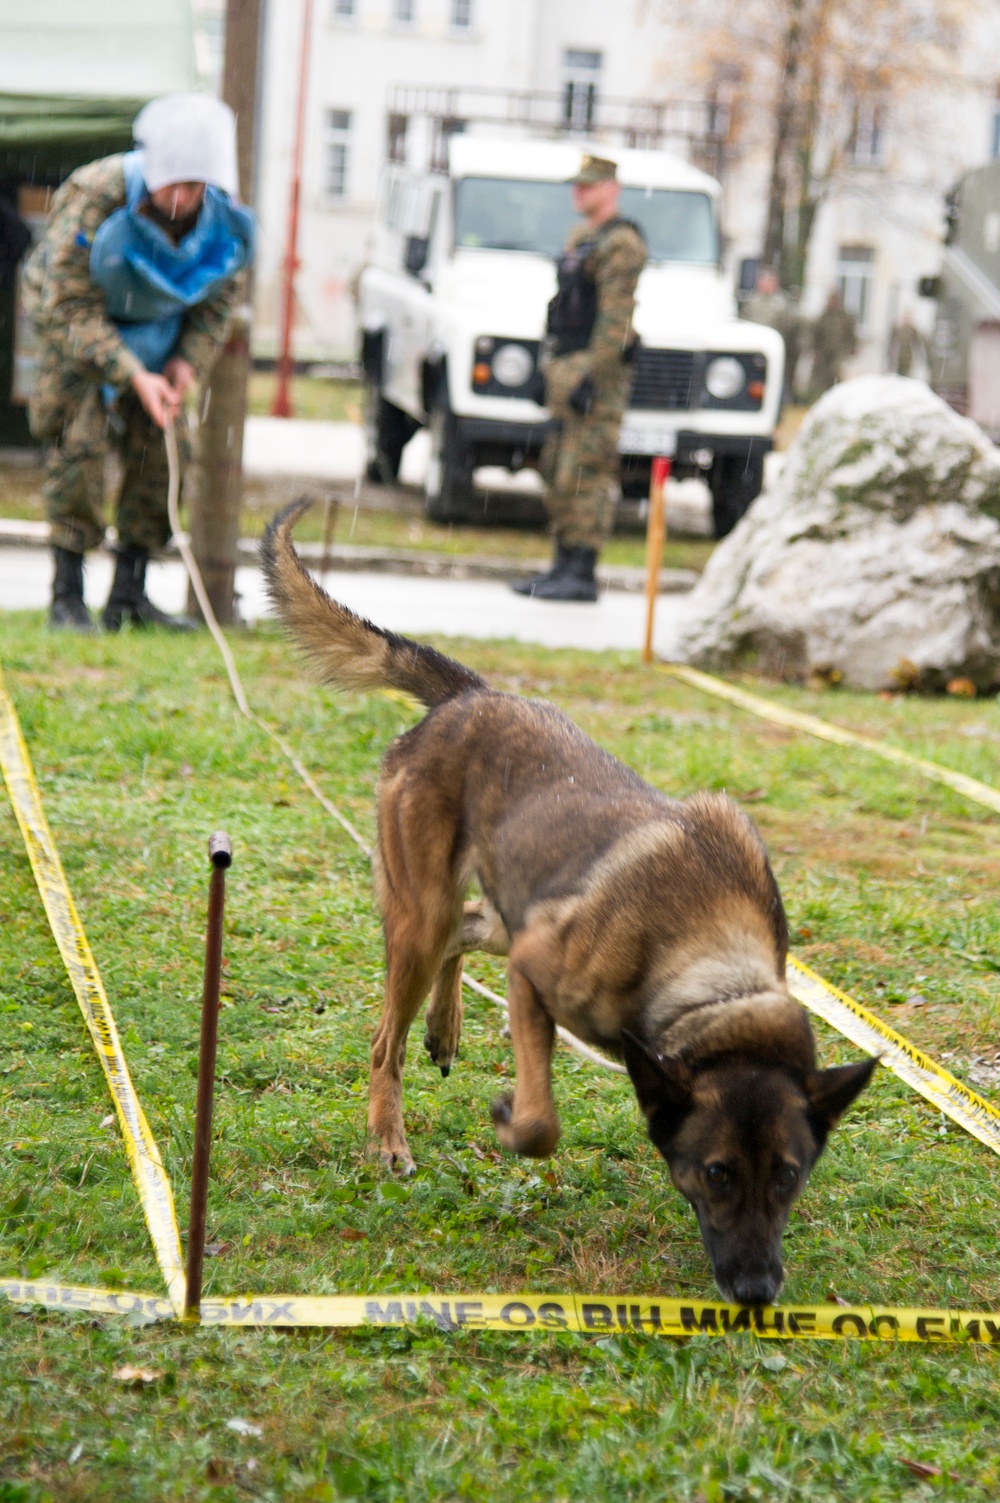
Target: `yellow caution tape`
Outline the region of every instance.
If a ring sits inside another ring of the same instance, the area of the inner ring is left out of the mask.
[[[640,1334],[676,1338],[702,1334],[719,1336],[742,1334],[781,1339],[854,1339],[916,1342],[959,1341],[1000,1345],[1000,1313],[863,1305],[853,1306],[800,1304],[795,1306],[751,1307],[672,1298],[573,1294],[401,1294],[332,1296],[260,1295],[203,1299],[201,1324],[234,1327],[393,1328],[429,1321],[443,1331],[568,1332],[587,1334]],[[11,1304],[153,1320],[170,1320],[174,1314],[168,1300],[149,1294],[61,1285],[45,1280],[0,1279],[0,1291]]]
[[[160,1153],[136,1094],[122,1050],[112,1011],[63,871],[55,843],[46,820],[28,752],[0,668],[0,764],[49,923],[106,1077],[121,1126],[131,1167],[157,1257],[175,1311],[180,1312],[184,1306],[185,1280],[171,1186]]]
[[[798,1001],[868,1053],[879,1057],[881,1063],[969,1133],[1000,1154],[1000,1111],[988,1101],[969,1088],[848,994],[831,985],[801,961],[789,957],[787,971],[789,990]]]
[[[978,780],[902,750],[882,741],[853,732],[809,714],[781,706],[699,670],[676,664],[663,664],[667,672],[701,691],[727,701],[759,717],[833,743],[863,749],[885,760],[911,768],[925,777],[945,785],[973,801],[1000,812],[1000,791]]]
[[[98,1315],[115,1315],[159,1321],[171,1320],[179,1316],[170,1300],[164,1296],[113,1289],[66,1285],[45,1278],[27,1279],[0,1278],[0,1293],[14,1306],[40,1306],[51,1309]]]

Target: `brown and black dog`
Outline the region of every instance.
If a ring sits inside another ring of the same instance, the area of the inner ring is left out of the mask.
[[[444,1075],[451,1069],[462,1027],[462,955],[476,949],[508,955],[508,1004],[516,1071],[516,1090],[493,1104],[492,1115],[501,1144],[519,1154],[546,1156],[560,1137],[550,1071],[555,1025],[624,1058],[653,1142],[667,1161],[676,1187],[694,1208],[719,1289],[728,1300],[759,1305],[773,1300],[782,1284],[781,1239],[792,1206],[836,1121],[868,1082],[875,1060],[817,1071],[811,1029],[784,982],[787,929],[781,898],[761,839],[751,821],[724,795],[700,793],[678,803],[658,792],[601,749],[553,705],[492,690],[477,674],[426,646],[377,628],[325,595],[298,560],[290,536],[302,502],[278,516],[263,541],[263,564],[276,610],[325,679],[346,688],[399,690],[428,706],[426,718],[392,744],[384,757],[378,797],[377,886],[384,926],[387,968],[384,1008],[371,1051],[369,1126],[386,1163],[413,1172],[402,1115],[402,1076],[408,1031],[429,991],[425,1047]],[[485,896],[476,904],[463,901],[473,878]]]

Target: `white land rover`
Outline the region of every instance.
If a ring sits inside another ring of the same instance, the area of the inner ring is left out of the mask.
[[[366,381],[369,477],[389,483],[396,478],[403,446],[418,427],[429,426],[432,446],[426,484],[426,510],[434,520],[482,519],[484,502],[472,485],[476,467],[497,464],[513,471],[537,462],[549,415],[531,396],[548,303],[556,290],[555,263],[575,218],[568,179],[579,169],[580,144],[540,139],[492,139],[469,134],[450,139],[448,173],[389,166],[384,180],[373,254],[360,279],[362,358]],[[764,455],[771,447],[781,401],[785,347],[777,331],[736,319],[734,299],[719,270],[718,182],[672,154],[595,146],[594,152],[614,155],[622,188],[620,214],[642,227],[649,258],[638,284],[635,325],[639,338],[633,392],[620,437],[623,495],[646,495],[652,455],[673,454],[675,475],[703,475],[711,490],[717,535],[728,532],[761,489]]]

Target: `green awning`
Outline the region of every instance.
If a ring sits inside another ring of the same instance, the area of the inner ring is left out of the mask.
[[[196,87],[191,0],[0,0],[0,146],[18,147],[117,137],[129,138],[131,122],[144,103],[159,94]]]

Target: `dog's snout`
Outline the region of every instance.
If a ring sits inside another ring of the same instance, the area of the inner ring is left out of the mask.
[[[724,1298],[734,1303],[757,1306],[771,1304],[776,1298],[783,1284],[783,1269],[779,1263],[756,1268],[742,1268],[729,1273],[717,1272],[717,1284]]]

